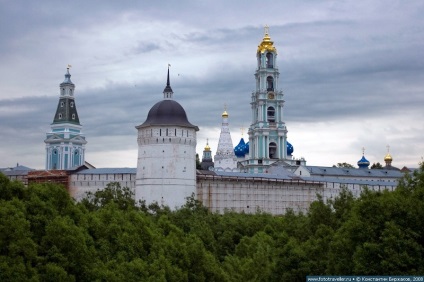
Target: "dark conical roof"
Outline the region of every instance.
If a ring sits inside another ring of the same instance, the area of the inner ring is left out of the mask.
[[[79,125],[80,125],[80,123],[76,107],[75,101],[73,98],[65,97],[61,97],[59,101],[53,122],[54,124],[61,123],[73,123]]]
[[[166,92],[172,92],[173,94],[173,91],[170,85],[170,79],[169,72],[169,68],[168,66],[167,80],[167,84],[163,92],[165,93]]]

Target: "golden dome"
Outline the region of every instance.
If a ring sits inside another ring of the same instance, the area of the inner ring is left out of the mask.
[[[225,109],[222,115],[223,118],[228,118],[229,115],[228,114],[226,111]]]
[[[385,163],[386,162],[391,161],[393,160],[391,155],[389,154],[391,153],[387,153],[385,157],[384,158]]]
[[[262,41],[258,46],[257,53],[263,53],[266,51],[274,52],[276,53],[277,51],[275,47],[273,46],[273,42],[270,37],[268,32],[269,28],[268,26],[265,26],[265,32],[264,37]]]
[[[204,151],[210,151],[211,150],[209,145],[207,143],[204,149]]]

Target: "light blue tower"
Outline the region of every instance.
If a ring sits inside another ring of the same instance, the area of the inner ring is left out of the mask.
[[[252,123],[248,131],[249,139],[249,160],[242,165],[248,168],[248,172],[265,172],[265,167],[277,161],[287,159],[287,131],[285,123],[283,120],[283,105],[284,107],[283,92],[279,88],[278,82],[279,78],[279,72],[277,64],[277,51],[273,44],[269,35],[268,27],[265,27],[265,35],[257,50],[257,68],[255,73],[256,85],[256,89],[252,94],[251,99]]]
[[[87,143],[84,136],[81,131],[82,127],[79,120],[74,95],[75,86],[70,79],[69,66],[68,66],[64,81],[60,85],[60,96],[59,101],[50,132],[46,133],[46,138],[44,141],[46,145],[46,170],[64,170],[80,166],[84,163],[85,144]]]

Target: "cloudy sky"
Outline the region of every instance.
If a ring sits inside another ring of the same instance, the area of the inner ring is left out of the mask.
[[[287,1],[111,1],[10,1],[0,0],[0,168],[18,164],[40,169],[45,167],[45,135],[50,129],[59,98],[59,85],[64,79],[67,64],[71,64],[72,81],[76,84],[76,105],[87,141],[86,160],[97,167],[135,167],[137,162],[136,126],[144,121],[151,106],[163,97],[162,92],[165,86],[167,65],[171,63],[171,83],[175,98],[185,109],[191,123],[199,126],[197,152],[201,154],[207,139],[215,155],[222,120],[221,115],[226,103],[234,147],[240,141],[242,128],[248,128],[251,122],[250,96],[255,87],[256,50],[263,37],[263,25],[270,25],[270,35],[278,51],[279,84],[285,95],[285,116],[289,142],[293,144],[295,157],[304,157],[309,165],[330,166],[339,162],[355,164],[362,157],[362,146],[369,161],[382,163],[389,144],[394,166],[417,167],[424,154],[424,1],[384,1],[386,0]]]

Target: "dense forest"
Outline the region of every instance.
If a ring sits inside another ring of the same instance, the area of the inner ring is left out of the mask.
[[[229,211],[224,214],[211,213],[193,198],[188,199],[186,205],[174,211],[166,207],[133,202],[131,191],[112,182],[105,190],[90,194],[83,202],[74,202],[63,187],[53,184],[37,184],[26,187],[19,182],[13,182],[0,173],[0,281],[305,281],[306,275],[345,275],[349,274],[374,275],[405,275],[424,274],[424,163],[413,175],[405,175],[394,192],[383,191],[375,192],[365,190],[357,200],[345,189],[339,197],[327,202],[319,200],[312,204],[308,213],[300,214],[289,212],[283,216],[272,216],[259,211],[253,215],[236,213]]]

